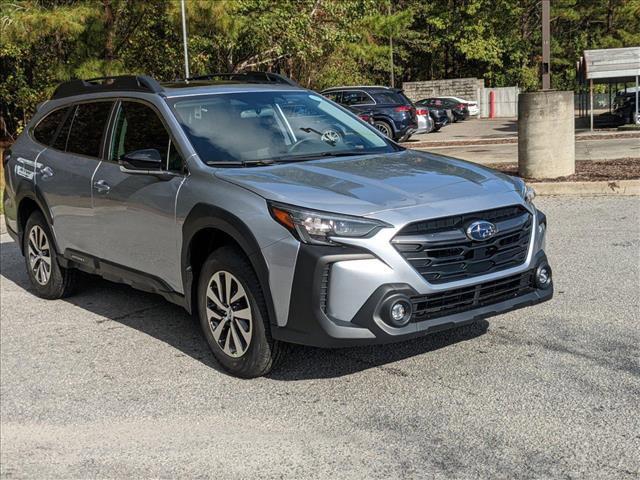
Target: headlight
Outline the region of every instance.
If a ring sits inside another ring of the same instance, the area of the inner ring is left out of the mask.
[[[380,221],[311,210],[275,203],[269,203],[269,210],[276,221],[289,230],[296,238],[305,243],[323,245],[337,245],[329,237],[340,237],[359,238],[371,236],[379,229],[392,226]]]
[[[522,196],[526,203],[532,204],[534,199],[536,195],[535,190],[531,187],[526,185],[526,183],[521,179],[517,177],[514,177],[518,185],[520,195]]]
[[[536,195],[536,194],[535,190],[531,187],[525,185],[525,190],[523,196],[523,197],[527,203],[532,203]]]

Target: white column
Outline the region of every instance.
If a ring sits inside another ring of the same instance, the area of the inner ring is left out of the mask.
[[[636,76],[636,115],[634,119],[633,119],[635,122],[637,117],[638,119],[638,78],[639,78],[637,74]]]
[[[593,107],[593,81],[594,80],[590,79],[590,99],[589,103],[590,115],[590,129],[592,132],[594,128]]]

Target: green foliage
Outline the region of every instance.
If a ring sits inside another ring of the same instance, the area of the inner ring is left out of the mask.
[[[187,0],[191,75],[217,71],[268,70],[283,72],[306,86],[319,89],[338,84],[369,83],[389,84],[392,50],[396,82],[459,77],[480,77],[490,86],[518,85],[525,90],[539,88],[540,38],[540,0]],[[21,130],[38,103],[48,98],[59,81],[75,77],[85,78],[123,73],[146,73],[164,81],[183,77],[180,0],[0,0],[0,136],[10,138]],[[552,0],[552,78],[554,88],[570,89],[575,86],[575,63],[584,49],[640,45],[640,0]]]

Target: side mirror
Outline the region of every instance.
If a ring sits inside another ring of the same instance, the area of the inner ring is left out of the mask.
[[[144,149],[142,150],[138,150],[126,153],[120,160],[119,163],[128,170],[139,170],[147,172],[151,171],[156,172],[162,170],[162,163],[163,163],[161,155],[159,151],[155,149]]]

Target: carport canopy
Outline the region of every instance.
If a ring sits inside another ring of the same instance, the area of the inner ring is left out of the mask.
[[[624,82],[635,81],[635,118],[638,118],[639,112],[639,102],[640,52],[640,46],[636,47],[586,50],[578,65],[578,77],[584,81],[588,81],[590,90],[590,118],[591,128],[593,131],[593,86],[594,82]]]

